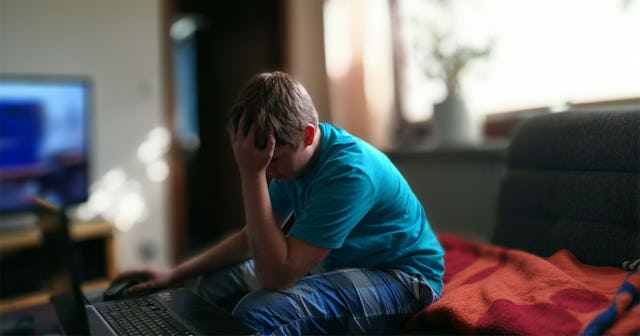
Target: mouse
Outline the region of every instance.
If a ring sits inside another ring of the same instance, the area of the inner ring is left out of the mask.
[[[144,291],[139,293],[132,294],[127,292],[126,290],[131,287],[140,283],[147,281],[149,278],[145,276],[135,275],[133,276],[127,276],[113,280],[108,287],[103,293],[103,300],[106,301],[122,299],[140,295],[148,293],[148,291]]]

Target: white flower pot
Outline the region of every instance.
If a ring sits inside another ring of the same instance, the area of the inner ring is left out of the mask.
[[[468,111],[463,99],[455,96],[448,96],[443,101],[434,105],[433,117],[435,140],[437,146],[444,147],[452,147],[470,145],[474,144],[478,142],[479,135],[475,127],[471,116]]]

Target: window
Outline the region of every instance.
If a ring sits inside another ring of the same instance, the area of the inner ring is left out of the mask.
[[[344,80],[355,67],[362,67],[360,78],[364,92],[375,92],[362,95],[364,110],[358,118],[360,126],[364,117],[390,121],[387,125],[395,125],[399,119],[409,123],[429,120],[433,105],[444,98],[446,91],[442,81],[426,74],[425,67],[430,61],[428,56],[434,47],[433,30],[446,34],[448,47],[469,46],[478,49],[489,47],[489,55],[472,61],[460,74],[461,90],[470,112],[480,120],[489,114],[534,108],[561,106],[567,104],[635,98],[640,98],[640,42],[640,1],[628,0],[450,0],[399,0],[363,1],[325,0],[325,42],[330,86]],[[389,98],[381,94],[384,90],[395,93]],[[381,64],[385,61],[395,63],[394,68]],[[391,34],[381,33],[381,29],[389,29]],[[335,115],[337,121],[348,117]],[[352,77],[347,81],[358,82]]]

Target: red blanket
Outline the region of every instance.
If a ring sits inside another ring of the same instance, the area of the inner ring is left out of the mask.
[[[591,266],[580,263],[568,250],[562,250],[548,258],[542,258],[522,251],[475,243],[449,235],[441,234],[440,239],[446,251],[445,258],[446,271],[444,277],[445,284],[440,300],[416,314],[407,322],[406,331],[418,331],[433,332],[446,331],[460,333],[552,335],[603,334],[637,334],[640,330],[640,306],[639,302],[640,276],[638,272],[629,273],[620,268]]]

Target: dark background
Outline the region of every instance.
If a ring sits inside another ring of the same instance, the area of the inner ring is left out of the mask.
[[[178,252],[183,257],[193,254],[219,240],[234,230],[243,226],[244,214],[238,174],[226,129],[228,113],[236,97],[248,79],[255,74],[264,71],[283,70],[285,63],[285,16],[282,0],[193,1],[179,0],[174,4],[174,14],[178,16],[184,14],[200,16],[203,22],[196,36],[197,56],[198,117],[200,140],[200,147],[196,152],[184,156],[186,187],[186,200],[177,199],[176,202],[184,202],[186,222],[186,251]]]

